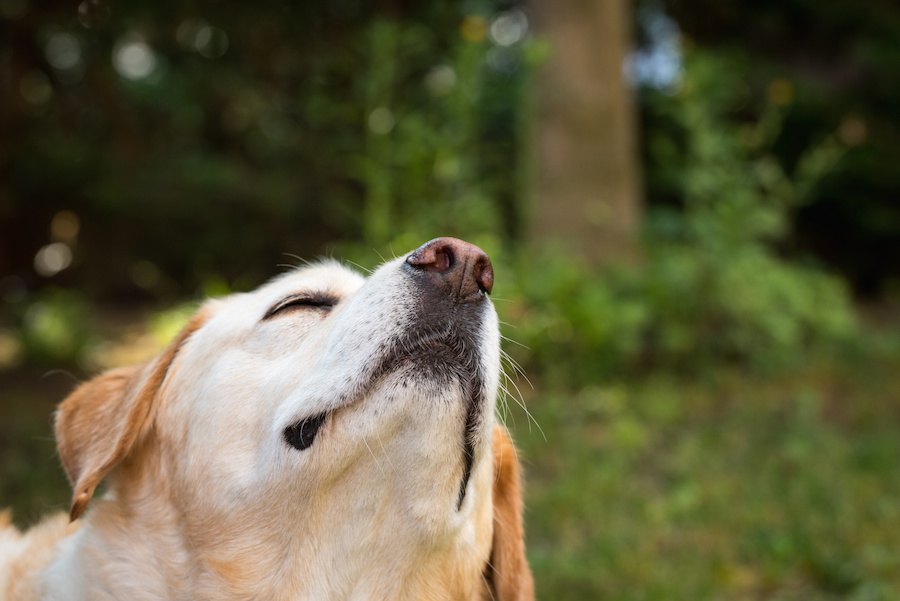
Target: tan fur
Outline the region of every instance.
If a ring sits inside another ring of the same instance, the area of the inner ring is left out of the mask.
[[[12,526],[7,512],[0,512],[0,591],[6,601],[44,600],[47,590],[79,591],[79,598],[103,601],[117,599],[307,599],[330,598],[425,601],[533,601],[533,584],[524,551],[520,474],[515,449],[504,427],[487,430],[494,445],[472,471],[472,489],[464,527],[443,534],[444,522],[430,523],[429,512],[403,523],[397,517],[418,510],[418,506],[398,507],[389,495],[370,500],[362,483],[391,479],[405,484],[403,466],[379,444],[365,451],[385,454],[378,470],[365,463],[350,461],[326,485],[327,490],[311,489],[302,515],[292,510],[290,495],[246,500],[247,512],[234,511],[233,501],[221,500],[199,484],[209,468],[230,470],[231,462],[205,463],[201,453],[235,453],[234,482],[244,475],[241,462],[252,464],[252,449],[211,444],[189,447],[199,434],[228,433],[205,419],[186,430],[180,420],[191,406],[172,402],[199,381],[188,366],[205,362],[243,340],[228,329],[215,330],[205,346],[185,343],[216,316],[211,309],[201,310],[159,357],[141,366],[111,370],[76,388],[57,411],[55,427],[61,461],[74,488],[69,523],[61,513],[22,534]],[[344,569],[345,556],[328,550],[328,541],[338,537],[373,550],[356,572],[358,580],[349,583],[336,575]],[[414,539],[421,528],[428,528],[428,545],[394,552],[393,538]],[[353,530],[334,520],[336,515],[367,515],[365,531]],[[450,499],[458,483],[451,478],[432,491]],[[109,493],[87,505],[102,480],[107,478]],[[243,399],[239,380],[225,388],[232,398]],[[242,417],[241,427],[255,428],[252,411]],[[428,454],[428,441],[413,450]],[[209,404],[203,410],[218,411],[218,404]]]
[[[521,483],[519,465],[516,449],[506,429],[499,425],[494,428],[493,449],[495,471],[493,492],[494,528],[493,544],[488,572],[494,593],[494,597],[500,601],[529,601],[534,599],[533,581],[525,553]]]
[[[55,429],[58,449],[62,463],[73,487],[70,517],[73,521],[83,513],[96,488],[105,476],[126,457],[138,441],[151,417],[158,391],[178,350],[185,340],[205,322],[203,313],[194,317],[177,338],[158,358],[142,368],[132,367],[111,370],[80,386],[63,401],[56,414]]]

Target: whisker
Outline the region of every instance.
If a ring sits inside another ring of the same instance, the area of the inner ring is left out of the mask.
[[[374,460],[378,468],[381,473],[382,477],[386,477],[386,474],[383,469],[378,459],[372,450],[368,443],[367,438],[363,435],[361,438],[368,451]]]
[[[80,381],[73,373],[67,370],[63,369],[53,369],[44,373],[41,377],[43,379],[54,376],[59,375],[64,375],[69,377],[74,383],[79,383]]]
[[[360,264],[354,261],[350,260],[344,260],[344,262],[349,264],[366,273],[370,275],[374,273],[374,269],[367,268]]]
[[[511,338],[502,334],[501,335],[501,339],[502,339],[508,342],[516,345],[522,348],[527,350],[531,350],[530,347]]]
[[[487,578],[484,572],[482,572],[481,577],[485,585],[485,589],[489,592],[491,601],[497,601],[497,600],[494,594],[493,588]],[[494,567],[489,560],[486,565],[494,572]]]
[[[501,358],[507,362],[513,369],[516,374],[523,379],[524,379],[531,389],[534,390],[535,388],[522,367],[516,360],[505,351],[501,350]]]
[[[502,393],[499,397],[500,404],[498,408],[500,413],[501,421],[506,424],[510,419],[515,426],[515,416],[510,413],[509,406],[508,397],[510,393],[508,389],[505,385],[501,384],[499,389]]]
[[[528,410],[522,394],[515,381],[511,380],[509,381],[515,389],[517,394],[513,398],[525,413],[529,420],[533,423],[540,433],[544,441],[547,441],[546,435],[539,423],[532,413]]]
[[[378,442],[381,449],[383,453],[385,460],[394,472],[398,471],[392,462],[390,455],[387,452],[381,439],[382,438],[378,438]],[[384,475],[383,471],[381,475]]]
[[[537,420],[527,407],[524,400],[524,396],[513,378],[511,378],[505,369],[501,369],[501,373],[506,382],[499,387],[514,400],[526,415],[529,421],[529,431],[531,427],[532,422],[541,434],[542,438],[546,441],[546,435]],[[508,365],[512,365],[515,363],[511,361]],[[531,385],[531,381],[525,380]],[[515,394],[511,391],[515,389]],[[508,387],[512,385],[512,389]],[[510,359],[507,355],[507,359]]]
[[[310,260],[289,252],[281,252],[282,255],[296,260],[300,264],[309,266],[311,264]],[[298,265],[294,265],[295,268]]]

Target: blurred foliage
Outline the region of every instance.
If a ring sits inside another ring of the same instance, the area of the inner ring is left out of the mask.
[[[248,289],[303,258],[330,253],[366,268],[439,234],[464,237],[489,251],[498,275],[493,297],[511,342],[506,351],[525,368],[538,390],[524,389],[531,419],[507,397],[504,410],[528,461],[530,551],[541,599],[893,599],[900,595],[897,408],[900,342],[891,303],[873,327],[860,322],[849,291],[889,294],[900,262],[897,153],[899,8],[889,2],[646,0],[637,5],[675,18],[678,75],[666,86],[640,86],[646,218],[643,259],[636,265],[592,269],[561,249],[524,244],[529,175],[524,139],[529,134],[531,73],[549,48],[522,30],[523,6],[503,0],[470,0],[459,3],[320,1],[297,3],[130,3],[0,0],[0,482],[0,505],[12,504],[21,524],[66,503],[66,484],[54,457],[47,417],[76,379],[47,368],[66,367],[77,375],[146,359],[167,342],[197,305],[190,299]]]
[[[615,268],[585,281],[586,267],[570,256],[550,257],[544,269],[534,270],[523,264],[519,270],[520,294],[527,301],[509,321],[521,325],[522,340],[536,355],[534,363],[552,368],[556,356],[578,356],[581,360],[561,365],[567,379],[575,370],[581,383],[595,381],[597,377],[651,367],[702,370],[723,362],[769,368],[797,364],[811,353],[851,339],[857,332],[854,310],[845,283],[812,265],[787,258],[778,253],[778,245],[789,233],[792,214],[843,155],[843,149],[832,137],[817,141],[799,155],[794,173],[787,175],[767,149],[780,132],[783,111],[770,104],[756,121],[735,126],[728,121],[726,110],[732,105],[741,71],[725,57],[693,51],[685,56],[683,80],[676,93],[646,91],[645,100],[668,127],[647,132],[649,151],[660,170],[654,176],[667,179],[682,200],[680,208],[652,206],[648,212],[644,260],[640,265]]]
[[[96,305],[171,304],[186,296],[217,294],[255,287],[282,265],[324,253],[371,264],[378,254],[406,250],[438,235],[459,235],[493,248],[509,247],[520,234],[521,129],[529,73],[535,61],[524,15],[513,1],[475,0],[457,5],[369,4],[352,1],[222,7],[176,3],[115,5],[99,0],[79,4],[4,2],[0,14],[0,125],[8,142],[0,150],[0,294],[9,310],[0,315],[0,326],[18,330],[26,362],[92,365],[88,318],[82,314],[84,297]],[[59,301],[62,288],[73,302]]]
[[[773,157],[787,172],[794,173],[800,157],[815,142],[831,135],[846,147],[846,154],[808,194],[807,201],[793,214],[784,250],[812,252],[842,273],[859,293],[872,297],[896,287],[900,274],[900,171],[896,168],[900,146],[900,49],[900,11],[895,0],[813,2],[806,0],[639,0],[638,6],[666,12],[677,24],[680,46],[713,56],[729,56],[731,70],[724,71],[721,92],[733,96],[727,108],[729,125],[755,119],[770,101],[780,105],[782,126],[768,145]],[[649,145],[645,145],[648,200],[652,203],[678,203],[677,193],[656,172],[666,168],[649,155]],[[653,107],[644,105],[645,138],[662,125]],[[648,29],[638,22],[643,42],[648,40]]]
[[[339,241],[352,241],[368,254],[411,229],[419,236],[489,232],[506,244],[519,232],[520,121],[531,57],[516,2],[475,0],[462,3],[365,3],[352,0],[254,5],[187,4],[175,2],[113,4],[104,0],[31,4],[24,0],[4,0],[0,12],[0,126],[5,142],[0,149],[0,271],[0,292],[34,291],[51,283],[78,288],[93,299],[171,302],[217,277],[238,289],[255,287],[288,252],[305,257],[349,249]]]
[[[518,410],[509,411],[527,465],[529,550],[540,598],[557,599],[799,601],[871,600],[887,601],[900,596],[900,557],[898,550],[900,477],[895,467],[900,440],[896,435],[900,389],[896,355],[888,361],[868,354],[854,361],[812,362],[792,373],[764,380],[726,369],[693,380],[650,372],[640,379],[614,380],[566,393],[551,389],[533,397],[530,407],[536,426]]]
[[[88,310],[84,299],[70,291],[52,289],[41,295],[40,299],[30,304],[22,317],[21,340],[24,354],[29,361],[41,365],[51,365],[71,363],[80,358],[91,339],[92,331],[88,323]]]

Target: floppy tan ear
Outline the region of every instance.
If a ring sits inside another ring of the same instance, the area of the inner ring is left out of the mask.
[[[534,601],[533,579],[525,553],[523,517],[523,506],[520,471],[516,450],[506,429],[498,424],[493,433],[494,484],[493,488],[494,524],[493,544],[487,578],[492,587],[493,598],[499,601]]]
[[[158,391],[178,350],[191,333],[197,330],[205,320],[199,313],[158,357],[143,365],[110,370],[79,386],[60,404],[55,417],[55,432],[58,450],[64,468],[73,487],[70,517],[74,521],[83,513],[96,488],[106,475],[122,461],[136,445],[152,420]]]

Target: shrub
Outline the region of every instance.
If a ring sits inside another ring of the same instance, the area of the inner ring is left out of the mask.
[[[725,58],[701,54],[688,56],[683,84],[673,98],[658,92],[648,98],[669,124],[650,140],[656,162],[665,163],[678,196],[678,207],[651,208],[646,227],[645,256],[639,265],[590,270],[569,255],[524,262],[517,271],[523,300],[509,320],[523,324],[521,336],[538,364],[561,365],[586,380],[614,370],[637,370],[649,365],[680,368],[724,361],[763,367],[779,367],[853,335],[856,327],[849,295],[844,282],[801,260],[783,256],[777,247],[789,231],[791,211],[803,203],[812,188],[841,157],[841,148],[830,138],[808,147],[789,175],[767,151],[779,131],[780,107],[767,105],[755,121],[736,125],[725,116],[742,87],[731,81],[739,70]]]

